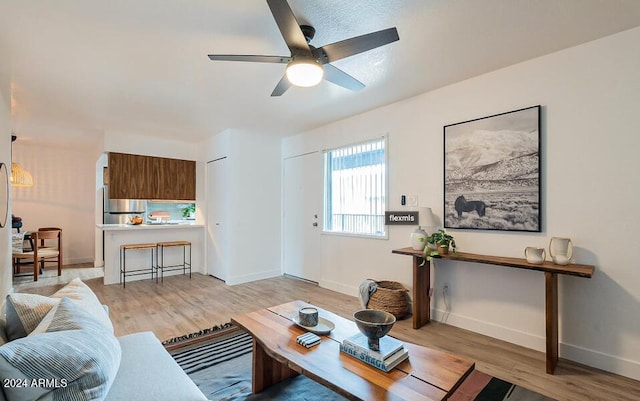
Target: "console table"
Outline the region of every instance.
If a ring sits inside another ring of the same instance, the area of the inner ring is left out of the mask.
[[[537,264],[528,263],[526,259],[494,256],[459,252],[440,256],[443,259],[496,265],[544,272],[545,278],[546,351],[546,372],[552,374],[557,364],[558,356],[558,276],[560,274],[591,278],[595,270],[594,266],[579,264],[559,265],[548,262]],[[391,253],[413,256],[413,328],[417,329],[430,322],[430,299],[429,294],[430,284],[430,261],[425,261],[423,252],[409,247],[395,250]]]

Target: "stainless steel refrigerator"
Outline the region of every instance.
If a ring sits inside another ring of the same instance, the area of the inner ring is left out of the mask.
[[[110,199],[109,197],[108,186],[104,186],[104,211],[103,224],[124,224],[129,223],[132,217],[137,216],[141,216],[145,219],[146,209],[146,200],[130,199]]]

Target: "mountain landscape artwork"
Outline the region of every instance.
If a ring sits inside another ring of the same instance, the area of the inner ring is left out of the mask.
[[[541,232],[540,195],[540,106],[526,108],[470,121],[444,126],[444,227],[449,228]]]

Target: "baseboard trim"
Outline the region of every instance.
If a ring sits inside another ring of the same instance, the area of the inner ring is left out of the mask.
[[[559,357],[568,360],[627,377],[636,380],[640,380],[640,362],[570,344],[559,342]],[[461,328],[511,343],[542,352],[546,351],[546,338],[523,332],[507,327],[488,323],[467,317],[449,313],[446,324]],[[444,311],[439,309],[433,309],[431,317],[435,320],[443,323]]]
[[[464,316],[450,313],[447,318],[445,323],[494,338],[505,341],[538,351],[545,352],[546,346],[546,342],[544,337],[525,332],[519,331],[512,328],[494,324]],[[437,321],[444,322],[443,318],[445,314],[443,310],[437,309],[432,309],[432,318]]]
[[[274,269],[272,270],[268,270],[261,272],[240,276],[236,276],[228,278],[225,282],[228,285],[235,285],[254,281],[276,277],[281,276],[282,274],[280,269]]]
[[[92,257],[89,257],[85,258],[81,258],[63,259],[63,266],[70,265],[80,264],[89,263],[94,263],[94,258]]]
[[[560,343],[559,348],[559,353],[561,358],[566,359],[592,367],[600,369],[630,378],[636,380],[640,380],[640,362],[632,360],[594,350],[588,349],[571,344]]]

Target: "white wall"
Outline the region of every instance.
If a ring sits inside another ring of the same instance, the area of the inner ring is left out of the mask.
[[[280,194],[281,188],[280,165],[280,140],[268,135],[237,130],[228,130],[208,140],[205,145],[203,160],[209,161],[227,156],[230,175],[228,223],[227,232],[229,240],[225,242],[229,245],[227,258],[230,268],[226,283],[230,285],[281,275],[280,250],[281,246],[280,235]]]
[[[129,132],[111,131],[107,131],[104,136],[103,152],[115,152],[151,156],[189,160],[196,160],[198,155],[198,144],[196,143],[179,140],[156,138]]]
[[[640,102],[640,52],[640,27],[622,33],[493,72],[353,117],[283,140],[283,157],[337,146],[389,132],[389,210],[399,210],[401,194],[418,194],[421,206],[431,206],[437,215],[442,216],[443,160],[443,126],[449,124],[539,104],[543,106],[542,131],[542,193],[543,233],[528,233],[452,230],[461,251],[494,255],[521,257],[524,248],[531,245],[546,247],[551,236],[568,236],[574,241],[574,262],[596,265],[596,273],[592,279],[565,277],[560,278],[560,356],[640,380],[640,277],[635,252],[640,241],[640,213],[636,207],[640,186],[636,177],[639,170],[640,124],[637,113]],[[470,263],[439,261],[435,270],[435,312],[442,312],[441,288],[444,283],[449,283],[451,311],[448,323],[541,350],[544,343],[544,279],[541,273]],[[390,227],[389,241],[371,240],[323,235],[322,242],[322,286],[353,294],[363,278],[393,279],[411,286],[411,261],[409,257],[391,254],[392,249],[409,245],[408,237],[413,228]]]
[[[10,103],[10,89],[9,80],[0,74],[0,134],[0,162],[6,163],[9,173],[11,164],[11,144]],[[9,200],[9,214],[6,227],[0,229],[0,297],[4,300],[5,296],[11,291],[12,287],[11,246],[11,200]],[[8,190],[11,191],[11,186]]]

